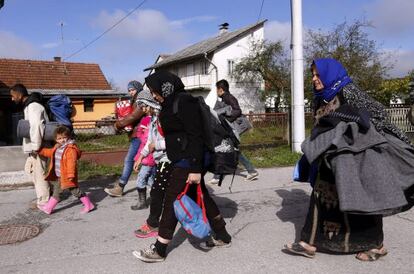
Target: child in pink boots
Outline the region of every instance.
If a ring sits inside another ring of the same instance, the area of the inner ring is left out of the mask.
[[[94,209],[94,206],[87,195],[81,191],[78,185],[77,160],[81,157],[81,153],[74,140],[70,138],[71,134],[70,130],[65,126],[59,126],[55,132],[55,139],[56,143],[53,148],[42,148],[39,153],[40,156],[50,158],[48,171],[45,179],[48,181],[54,181],[53,186],[53,192],[52,196],[46,204],[42,206],[39,206],[39,209],[47,214],[51,214],[53,210],[59,201],[59,195],[61,190],[68,190],[83,203],[84,206],[80,213],[86,213]]]

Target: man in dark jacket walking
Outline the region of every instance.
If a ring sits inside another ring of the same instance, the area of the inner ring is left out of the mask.
[[[221,101],[218,100],[214,108],[216,110],[221,109],[225,109],[225,112],[218,111],[218,115],[219,114],[223,115],[230,123],[234,122],[236,119],[242,115],[242,112],[237,99],[230,93],[229,88],[229,82],[223,79],[216,83],[216,90],[217,94]],[[239,161],[246,169],[248,173],[245,179],[251,181],[257,178],[259,174],[255,169],[251,162],[241,153],[239,155]],[[220,176],[215,174],[213,178],[208,183],[214,184],[218,184]]]

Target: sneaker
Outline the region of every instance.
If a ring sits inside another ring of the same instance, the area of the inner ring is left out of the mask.
[[[123,194],[123,187],[118,183],[116,183],[113,188],[105,188],[104,191],[109,195],[113,197],[121,197]]]
[[[246,180],[248,180],[252,181],[256,179],[257,179],[258,175],[259,175],[258,172],[251,172],[253,173],[248,173],[247,177],[246,175]]]
[[[136,237],[141,238],[157,237],[158,235],[158,227],[152,228],[154,227],[151,227],[146,223],[144,224],[136,230],[134,232]]]
[[[207,241],[200,243],[200,248],[204,249],[205,250],[210,250],[216,247],[221,248],[221,247],[226,248],[230,247],[232,242],[226,243],[221,240],[214,239],[213,237],[210,237]]]
[[[157,252],[155,246],[152,244],[149,248],[138,251],[133,251],[133,255],[137,258],[144,262],[150,263],[159,262],[163,262],[165,259],[165,257],[160,256]]]
[[[219,179],[216,179],[214,178],[209,181],[207,182],[210,184],[218,184],[219,183]]]

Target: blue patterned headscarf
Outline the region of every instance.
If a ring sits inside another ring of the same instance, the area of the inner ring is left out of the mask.
[[[324,86],[324,89],[318,91],[314,89],[314,97],[321,97],[326,102],[331,101],[342,88],[353,81],[351,79],[348,75],[347,72],[340,62],[334,59],[329,58],[315,59],[313,63],[314,63],[318,72],[320,78]]]

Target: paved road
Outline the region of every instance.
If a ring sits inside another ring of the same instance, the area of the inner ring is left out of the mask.
[[[228,229],[234,238],[231,248],[205,252],[196,248],[197,241],[193,238],[188,238],[183,230],[178,229],[166,261],[158,264],[146,264],[135,259],[131,253],[134,249],[145,247],[154,242],[154,239],[136,239],[132,233],[135,227],[145,221],[148,211],[131,211],[129,207],[136,201],[136,193],[132,189],[135,183],[129,182],[130,192],[121,198],[110,198],[102,190],[108,182],[104,180],[82,184],[91,194],[98,207],[96,211],[83,216],[78,213],[82,206],[71,197],[60,203],[56,212],[50,216],[28,209],[27,205],[34,195],[34,189],[29,189],[0,192],[0,223],[33,223],[42,225],[42,233],[35,238],[19,244],[0,246],[0,273],[414,273],[414,210],[399,215],[386,218],[384,222],[385,244],[389,251],[389,255],[373,263],[358,262],[353,255],[341,256],[319,254],[313,259],[288,255],[281,251],[283,244],[294,240],[300,231],[308,205],[309,185],[291,182],[292,168],[276,168],[260,170],[260,179],[254,182],[245,182],[242,177],[236,177],[232,194],[227,187],[231,178],[226,179],[223,187],[212,186],[211,188],[228,224]]]

